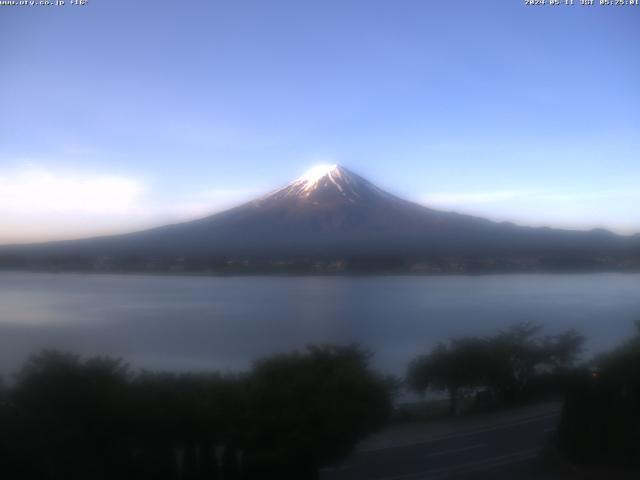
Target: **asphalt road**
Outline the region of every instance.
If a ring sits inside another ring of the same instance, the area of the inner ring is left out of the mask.
[[[461,428],[459,422],[455,431],[416,441],[410,440],[406,443],[361,450],[343,463],[323,470],[320,479],[326,480],[434,480],[451,478],[464,479],[543,479],[549,477],[539,470],[535,460],[549,435],[554,431],[558,420],[559,412],[557,408],[502,418],[490,418],[493,423],[484,425],[472,424],[469,429]]]

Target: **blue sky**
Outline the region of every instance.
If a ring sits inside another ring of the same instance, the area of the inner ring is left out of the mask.
[[[433,206],[527,224],[587,228],[602,226],[624,233],[640,232],[640,198],[640,56],[640,7],[524,6],[522,1],[459,2],[350,0],[160,1],[89,0],[85,7],[0,7],[0,243],[74,237],[130,230],[198,216],[224,208],[284,184],[317,163],[340,163],[400,196]]]

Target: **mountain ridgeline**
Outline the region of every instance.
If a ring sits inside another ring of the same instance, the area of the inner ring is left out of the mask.
[[[604,230],[579,231],[524,227],[508,223],[499,223],[476,217],[431,209],[402,199],[384,191],[343,166],[319,166],[285,187],[237,207],[198,220],[121,235],[66,241],[0,247],[0,264],[11,267],[90,269],[229,271],[310,271],[325,272],[375,270],[426,272],[484,270],[596,269],[635,269],[640,267],[640,236],[623,237]]]

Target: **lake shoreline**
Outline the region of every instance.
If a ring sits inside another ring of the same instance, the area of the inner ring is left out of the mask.
[[[306,272],[302,273],[290,272],[200,272],[178,271],[108,271],[86,270],[46,270],[0,269],[0,274],[18,274],[22,273],[33,274],[119,276],[165,277],[208,278],[245,278],[249,277],[266,278],[355,278],[378,277],[471,277],[537,275],[577,275],[621,274],[634,275],[640,274],[640,268],[635,269],[571,270],[517,270],[507,271],[459,272],[454,271],[440,272],[369,272],[365,273],[351,272]]]

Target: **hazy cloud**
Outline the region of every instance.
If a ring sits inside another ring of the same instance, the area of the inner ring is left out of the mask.
[[[135,179],[111,175],[91,174],[63,174],[36,167],[29,167],[21,170],[0,172],[0,213],[58,213],[62,212],[103,213],[125,213],[135,207],[144,190],[143,185]]]
[[[483,204],[507,201],[517,198],[530,197],[536,195],[536,191],[526,190],[509,190],[505,191],[478,192],[474,193],[438,193],[425,195],[420,198],[421,202],[429,204],[454,206],[458,205],[477,204]]]
[[[470,193],[464,192],[451,192],[428,194],[419,197],[419,201],[426,204],[449,206],[490,204],[495,203],[503,203],[518,200],[536,201],[559,202],[576,202],[610,198],[628,198],[640,196],[640,192],[636,191],[622,190],[606,190],[587,192],[551,192],[521,189],[522,190],[512,190],[477,192]]]
[[[168,223],[184,221],[208,215],[232,207],[261,193],[259,189],[214,188],[202,191],[170,192],[155,191],[148,183],[133,177],[103,173],[95,173],[60,171],[31,164],[22,168],[0,169],[0,244],[7,243],[65,239],[133,231]]]

